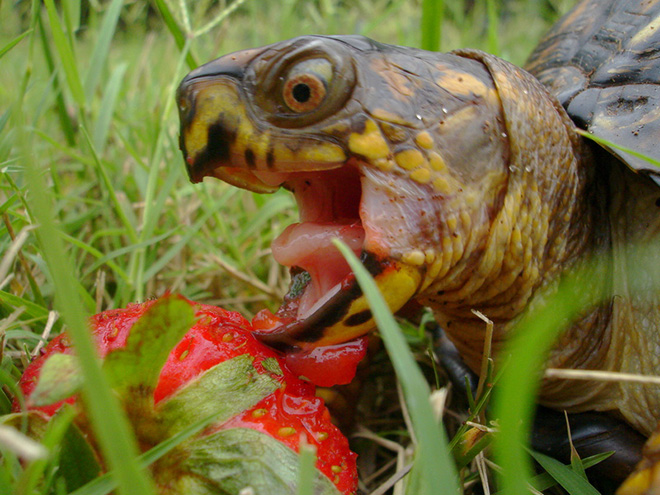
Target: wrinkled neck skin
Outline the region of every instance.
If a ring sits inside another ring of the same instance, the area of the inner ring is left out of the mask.
[[[446,180],[448,192],[435,195],[425,202],[425,210],[414,215],[404,212],[410,224],[390,231],[403,233],[389,242],[390,246],[402,245],[400,256],[404,261],[422,259],[426,274],[417,298],[433,309],[438,320],[469,366],[476,371],[480,368],[487,325],[472,310],[478,310],[494,323],[493,339],[495,352],[519,317],[541,290],[555,285],[562,272],[569,269],[596,247],[596,234],[592,230],[599,207],[594,199],[593,169],[589,152],[562,108],[532,76],[494,57],[475,51],[461,51],[459,55],[479,61],[486,67],[494,84],[497,96],[495,115],[482,117],[492,134],[485,143],[476,143],[475,150],[491,145],[488,165],[470,169],[470,174],[449,165]],[[406,204],[412,209],[421,196],[408,184]],[[374,170],[366,181],[387,187],[385,180],[378,181]],[[405,245],[418,248],[412,253],[405,253]],[[364,197],[369,198],[369,187],[364,186]],[[492,102],[492,98],[484,98],[484,103]]]
[[[568,160],[568,167],[560,165],[560,160],[549,160],[551,165],[558,164],[552,171],[545,170],[543,177],[534,172],[539,163],[517,170],[510,175],[499,210],[490,217],[482,216],[477,223],[465,208],[445,213],[444,223],[458,221],[455,235],[450,235],[445,242],[452,254],[451,263],[443,268],[444,273],[434,277],[433,268],[427,272],[427,286],[420,295],[422,302],[432,308],[438,321],[456,346],[467,364],[476,372],[480,370],[487,324],[473,312],[477,310],[494,323],[493,345],[495,355],[512,328],[528,306],[533,310],[535,295],[552,291],[562,273],[575,267],[580,260],[596,249],[595,233],[591,230],[596,212],[588,194],[590,183],[582,163],[589,153],[578,144],[572,147],[572,158]],[[579,349],[558,350],[556,361],[569,362]],[[579,332],[591,331],[597,320],[597,316],[581,321]]]

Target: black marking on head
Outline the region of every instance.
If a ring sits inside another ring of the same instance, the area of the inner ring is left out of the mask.
[[[256,166],[256,159],[255,154],[253,150],[249,148],[247,148],[244,153],[246,163],[248,167],[252,169],[257,167]]]
[[[390,264],[385,261],[379,259],[373,254],[366,251],[363,251],[361,255],[360,260],[365,267],[373,277],[377,276],[384,271],[384,269]]]
[[[271,144],[268,148],[266,158],[266,164],[269,169],[271,169],[275,166],[275,162],[274,150]]]
[[[207,160],[212,160],[225,161],[229,159],[230,153],[230,145],[236,140],[236,131],[232,129],[228,129],[220,123],[216,123],[209,127],[207,141],[207,146],[202,155]]]
[[[293,334],[298,341],[303,342],[317,342],[322,338],[326,329],[341,321],[346,315],[350,306],[352,301],[358,298],[362,295],[362,291],[358,283],[354,283],[340,292],[337,296],[332,299],[331,303],[327,305],[320,311],[303,320],[304,324],[303,329],[298,335]]]
[[[367,309],[352,315],[345,320],[345,325],[349,327],[357,326],[366,322],[372,319],[372,314],[371,310]]]
[[[323,338],[326,330],[346,318],[345,322],[346,326],[356,326],[367,321],[371,318],[371,312],[366,310],[347,317],[348,313],[353,302],[362,296],[362,291],[354,276],[351,276],[342,283],[342,289],[334,295],[317,312],[302,320],[298,320],[283,326],[274,332],[256,335],[260,340],[270,346],[282,351],[290,350],[301,346],[300,344],[317,342]],[[363,251],[360,258],[362,263],[374,277],[378,275],[391,265],[387,259],[379,259],[376,255]]]
[[[220,121],[210,126],[207,133],[207,143],[206,147],[197,157],[193,165],[188,168],[189,176],[193,182],[201,181],[207,173],[217,167],[217,162],[228,162],[230,154],[230,145],[236,140],[236,131],[227,129]]]

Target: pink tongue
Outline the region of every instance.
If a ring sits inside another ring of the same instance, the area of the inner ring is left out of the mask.
[[[305,291],[299,306],[299,317],[305,314],[308,309],[326,293],[345,278],[350,271],[347,263],[331,241],[334,238],[339,238],[345,243],[359,256],[364,242],[365,232],[359,221],[351,224],[321,223],[305,222],[289,225],[279,237],[274,240],[271,246],[274,258],[277,262],[285,266],[298,266],[307,271],[311,277],[311,284]]]

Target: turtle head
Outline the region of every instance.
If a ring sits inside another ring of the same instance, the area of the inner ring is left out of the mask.
[[[229,54],[196,69],[182,81],[177,94],[181,123],[180,143],[191,179],[198,182],[208,175],[255,192],[272,192],[282,186],[295,194],[301,222],[288,227],[273,243],[274,259],[292,269],[292,288],[279,312],[289,322],[260,336],[265,341],[279,348],[325,345],[347,341],[375,327],[367,304],[348,266],[330,240],[340,238],[358,254],[376,281],[392,311],[397,311],[414,297],[444,294],[455,300],[479,288],[473,274],[478,273],[482,283],[500,268],[505,247],[502,233],[493,241],[493,225],[502,209],[518,166],[525,170],[511,144],[516,140],[501,100],[499,87],[487,63],[472,54],[440,54],[382,44],[357,36],[306,36],[261,48]]]

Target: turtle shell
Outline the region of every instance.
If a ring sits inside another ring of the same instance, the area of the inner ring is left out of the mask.
[[[526,69],[543,82],[558,99],[578,126],[614,144],[642,154],[660,162],[660,147],[657,140],[660,135],[660,0],[587,0],[580,3],[557,23],[536,48],[526,65]],[[607,148],[633,169],[653,174],[654,179],[660,180],[660,169],[645,159],[620,149]]]

